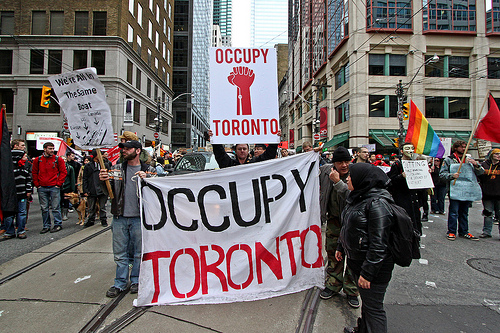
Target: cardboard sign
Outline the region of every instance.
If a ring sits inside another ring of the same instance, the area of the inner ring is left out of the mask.
[[[111,120],[111,112],[109,106],[106,101],[106,95],[104,87],[98,78],[94,67],[79,70],[49,77],[48,79],[52,86],[52,88],[58,98],[60,106],[67,117],[71,136],[75,144],[83,149],[89,149],[115,146],[114,135]]]
[[[429,168],[428,164],[426,160],[401,160],[406,177],[406,181],[409,189],[421,189],[434,188],[434,186],[431,175],[429,172]]]
[[[136,304],[140,306],[179,303],[199,304],[222,303],[257,300],[296,292],[316,286],[324,287],[324,272],[319,205],[319,153],[310,152],[295,156],[217,170],[178,176],[145,179],[146,185],[141,187],[143,251],[139,282],[139,293]]]
[[[463,163],[460,172],[459,176],[456,180],[455,184],[453,185],[454,181],[452,179],[450,182],[450,198],[454,200],[463,201],[474,201],[482,199],[482,191],[478,183],[477,178],[474,172],[474,167],[469,163]],[[459,166],[458,162],[454,164],[450,164],[450,173],[457,173]]]
[[[278,94],[276,76],[277,66],[276,49],[246,48],[210,48],[210,127],[213,133],[212,143],[221,144],[248,143],[278,143],[280,138],[276,135],[280,129],[279,120]]]

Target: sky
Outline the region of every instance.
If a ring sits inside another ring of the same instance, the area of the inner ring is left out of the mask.
[[[251,4],[250,0],[233,0],[232,5],[232,47],[250,47],[250,12]]]

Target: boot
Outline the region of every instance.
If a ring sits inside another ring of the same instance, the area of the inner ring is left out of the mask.
[[[68,220],[68,208],[63,208],[61,209],[62,213],[62,220],[64,221]]]
[[[423,222],[427,222],[428,220],[428,213],[424,212],[422,217],[421,220]]]

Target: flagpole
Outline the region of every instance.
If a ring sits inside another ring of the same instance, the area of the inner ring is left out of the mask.
[[[490,90],[488,90],[479,113],[474,127],[469,138],[466,148],[461,159],[459,167],[457,171],[457,173],[459,173],[462,165],[464,163],[466,156],[466,154],[468,150],[473,137],[477,128],[479,122],[481,118],[482,112],[491,93]],[[452,184],[453,185],[455,185],[456,181],[456,177]]]

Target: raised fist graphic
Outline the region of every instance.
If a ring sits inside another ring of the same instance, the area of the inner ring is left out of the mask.
[[[238,67],[234,67],[228,78],[229,83],[237,87],[237,115],[252,115],[251,100],[250,91],[250,87],[254,81],[255,77],[254,71],[247,67],[240,66]]]

